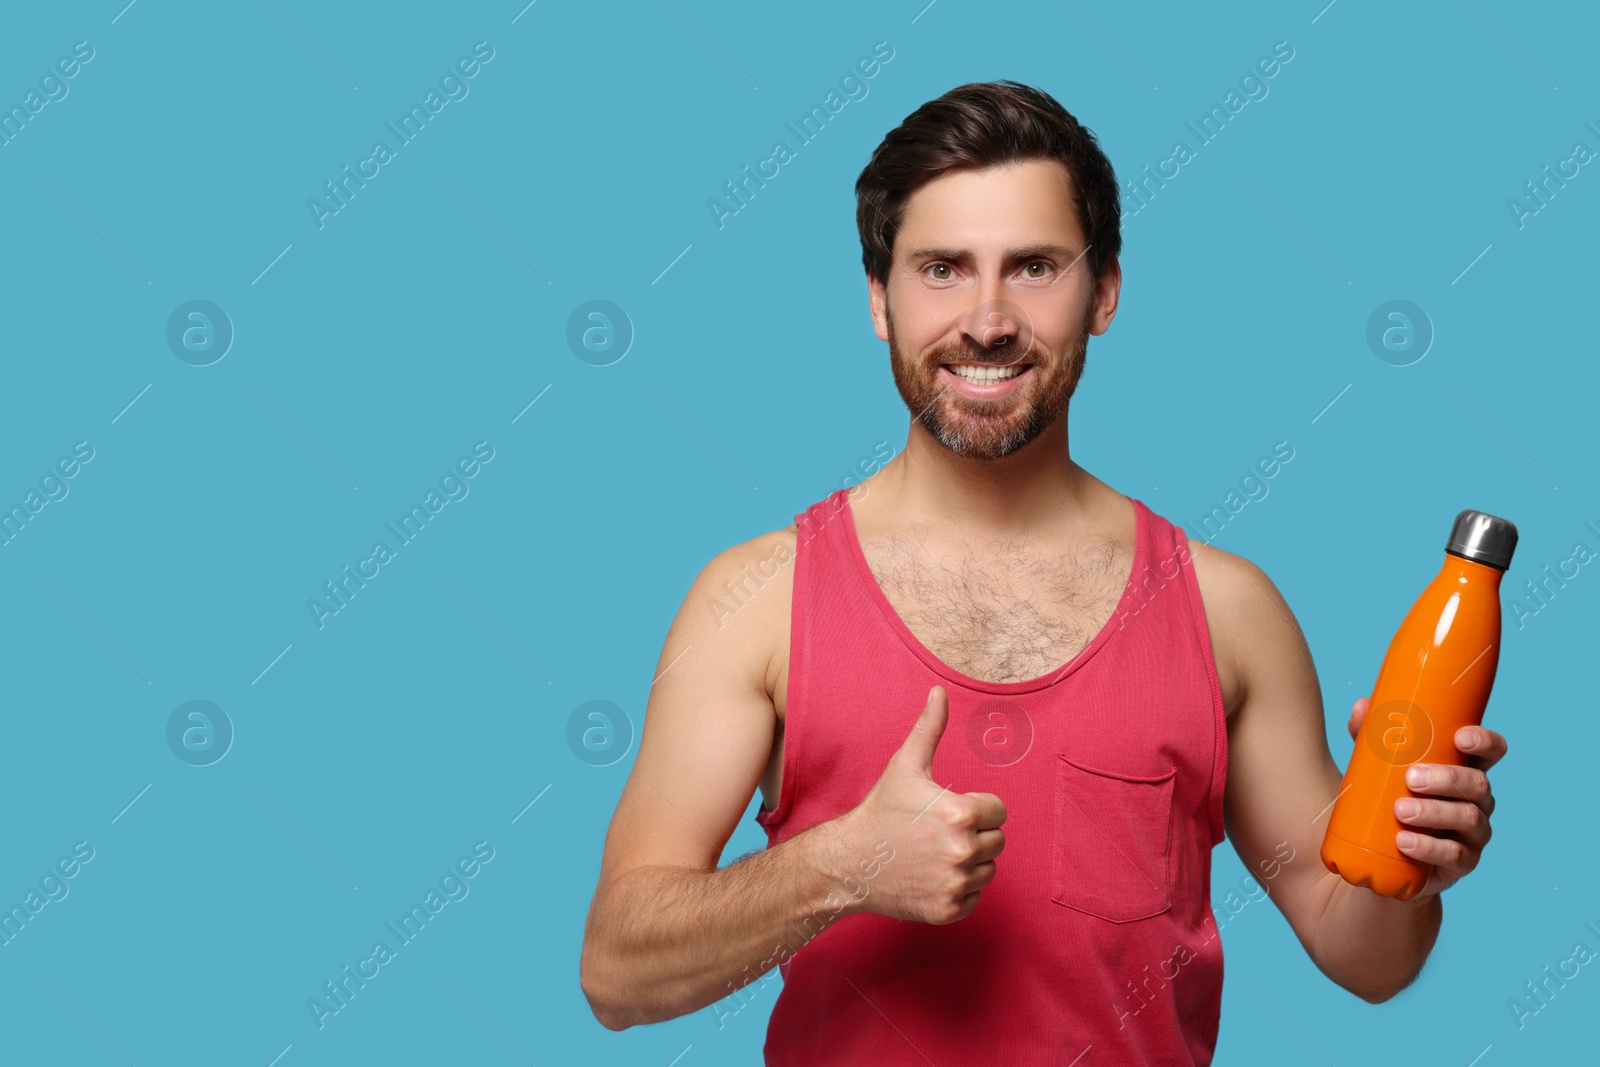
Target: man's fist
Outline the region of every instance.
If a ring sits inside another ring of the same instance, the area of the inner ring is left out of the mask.
[[[947,691],[934,685],[926,705],[901,747],[892,755],[878,781],[856,807],[837,820],[844,864],[851,865],[852,857],[869,855],[877,842],[887,842],[893,849],[893,858],[873,880],[866,896],[852,909],[933,924],[949,924],[966,917],[978,904],[981,890],[996,874],[995,858],[1004,847],[1005,804],[991,793],[952,793],[932,778],[932,760],[949,718]]]

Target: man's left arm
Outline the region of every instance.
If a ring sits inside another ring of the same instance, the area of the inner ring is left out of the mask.
[[[1429,781],[1410,784],[1416,810],[1396,813],[1415,836],[1414,843],[1397,842],[1401,853],[1437,866],[1422,891],[1403,902],[1348,883],[1325,868],[1318,854],[1342,777],[1327,744],[1320,690],[1307,642],[1286,602],[1264,572],[1244,558],[1196,545],[1195,557],[1219,670],[1226,663],[1233,678],[1224,827],[1251,874],[1274,868],[1265,886],[1315,964],[1334,982],[1371,1003],[1396,995],[1416,977],[1432,948],[1443,916],[1439,892],[1474,868],[1490,835],[1488,817],[1494,806],[1485,771],[1506,752],[1504,737],[1481,726],[1458,730],[1455,740],[1469,765],[1418,764],[1411,770],[1430,774]],[[1353,737],[1365,713],[1368,698],[1355,700],[1348,726]],[[1279,850],[1287,841],[1294,859],[1284,863]]]

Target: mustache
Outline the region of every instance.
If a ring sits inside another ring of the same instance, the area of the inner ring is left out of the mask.
[[[1027,363],[1038,362],[1025,356],[1011,356],[1005,349],[1011,347],[1007,345],[998,350],[972,346],[937,350],[931,354],[930,361],[935,366],[946,364],[969,364],[988,367],[1005,367]],[[994,355],[1000,355],[1006,358],[997,359]]]

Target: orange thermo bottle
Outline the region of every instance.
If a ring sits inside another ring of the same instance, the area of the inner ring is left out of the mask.
[[[1380,895],[1407,900],[1425,885],[1432,867],[1405,857],[1396,844],[1396,834],[1405,827],[1393,813],[1396,799],[1414,795],[1404,781],[1407,768],[1417,762],[1465,764],[1453,738],[1461,727],[1480,724],[1496,672],[1501,632],[1499,585],[1518,541],[1516,527],[1505,519],[1470,509],[1459,512],[1445,548],[1445,564],[1414,603],[1388,648],[1333,809],[1320,854],[1326,867],[1354,885],[1365,885]]]

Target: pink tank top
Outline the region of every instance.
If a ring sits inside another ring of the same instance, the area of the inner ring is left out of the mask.
[[[907,735],[935,683],[949,693],[950,717],[932,764],[935,781],[957,792],[993,792],[1007,804],[1004,851],[975,911],[959,922],[937,926],[861,912],[839,919],[786,959],[763,1050],[768,1065],[1005,1064],[1009,1066],[1209,1065],[1218,1033],[1223,965],[1209,894],[1212,848],[1222,840],[1228,734],[1199,588],[1183,533],[1134,497],[1137,532],[1132,574],[1112,619],[1072,660],[1032,680],[989,683],[945,665],[912,634],[880,589],[862,552],[844,488],[799,513],[781,793],[776,808],[756,814],[771,846],[849,810],[863,798]],[[870,890],[882,853],[840,897]]]

